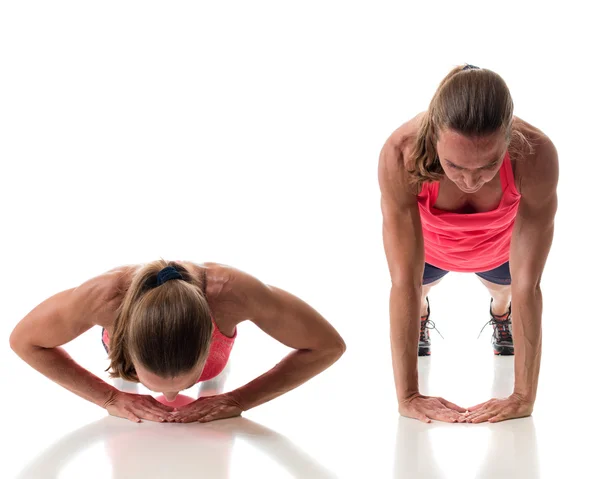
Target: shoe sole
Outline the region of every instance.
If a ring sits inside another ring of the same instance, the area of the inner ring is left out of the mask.
[[[495,355],[504,356],[513,356],[514,354],[514,347],[512,346],[494,346],[494,353]]]

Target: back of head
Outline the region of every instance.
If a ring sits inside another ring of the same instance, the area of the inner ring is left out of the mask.
[[[513,101],[506,83],[496,72],[468,65],[464,65],[455,68],[443,79],[433,97],[427,111],[422,119],[417,135],[409,170],[412,182],[419,185],[428,181],[439,181],[444,174],[437,155],[436,146],[439,133],[445,130],[451,130],[466,136],[477,137],[485,136],[501,130],[505,132],[508,144],[513,140],[521,140],[521,135],[514,132],[512,127],[513,115]]]
[[[139,364],[149,371],[163,378],[172,378],[190,371],[200,363],[205,361],[209,350],[213,329],[210,310],[199,280],[178,263],[160,260],[146,264],[136,272],[120,306],[111,339],[109,356],[110,362],[111,377],[119,377],[132,381],[138,381],[134,363]]]

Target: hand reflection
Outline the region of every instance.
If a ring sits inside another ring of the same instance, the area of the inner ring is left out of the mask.
[[[398,417],[394,466],[394,477],[419,477],[438,478],[463,477],[480,477],[484,478],[503,477],[535,479],[540,477],[538,461],[537,441],[533,416],[494,424],[487,423],[477,424],[450,424],[439,422],[427,424],[411,419]],[[502,360],[494,362],[494,376],[489,393],[491,397],[505,397],[511,394],[514,375],[512,361],[505,358],[494,358]],[[420,382],[424,384],[429,383],[429,373],[431,365],[426,361],[419,368]]]
[[[187,478],[208,477],[217,479],[221,478],[261,476],[265,466],[276,469],[293,477],[334,478],[333,474],[284,436],[262,425],[241,417],[205,424],[164,424],[154,423],[134,424],[112,417],[106,417],[71,433],[60,439],[27,465],[16,479],[30,479],[44,477],[109,477],[116,479],[167,477]]]
[[[265,476],[265,469],[273,468],[293,477],[332,478],[336,476],[286,437],[260,424],[241,417],[203,424],[182,424],[148,423],[134,424],[120,418],[106,417],[68,434],[51,445],[39,456],[33,459],[18,475],[16,479],[32,479],[56,477],[98,477],[116,479],[167,477],[187,478],[210,477],[215,479],[236,477]],[[208,396],[223,393],[229,370],[229,366],[213,380],[200,383],[193,389],[198,391],[194,396]],[[135,393],[148,393],[146,389],[138,384],[116,379],[113,384],[120,390]],[[194,401],[195,397],[178,394],[177,404],[183,404]],[[158,396],[160,402],[164,397]]]

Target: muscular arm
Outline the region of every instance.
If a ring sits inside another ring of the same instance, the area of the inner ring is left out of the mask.
[[[397,396],[399,403],[419,391],[418,382],[418,346],[422,275],[424,266],[424,249],[421,223],[415,194],[409,191],[407,173],[402,163],[401,154],[391,141],[387,141],[382,150],[379,163],[379,181],[381,192],[381,204],[383,219],[383,241],[392,283],[390,294],[390,336],[394,376]]]
[[[111,274],[107,274],[84,283],[80,286],[59,293],[44,301],[23,318],[15,327],[10,338],[10,344],[15,353],[35,369],[53,381],[81,397],[102,407],[115,388],[77,364],[61,346],[71,341],[95,325],[101,316],[107,314],[111,304],[109,283]]]
[[[229,393],[237,402],[244,411],[271,400],[299,386],[331,366],[345,352],[345,343],[334,328],[315,310],[303,301],[291,294],[276,287],[264,284],[257,279],[236,269],[228,294],[228,307],[238,309],[242,314],[270,336],[294,350],[270,370],[247,384]]]
[[[400,129],[385,144],[381,153],[379,165],[379,181],[382,195],[381,202],[383,217],[383,240],[392,282],[390,294],[390,339],[395,383],[398,402],[398,410],[401,415],[429,422],[433,419],[449,422],[464,422],[463,417],[459,413],[465,412],[465,409],[440,397],[422,396],[419,391],[418,376],[418,346],[420,323],[420,312],[424,263],[424,245],[422,229],[416,193],[409,184],[408,177],[401,151],[398,146]]]
[[[541,357],[542,331],[542,294],[540,285],[542,274],[553,239],[554,221],[557,204],[558,159],[556,150],[550,141],[546,139],[542,144],[534,162],[524,168],[521,178],[521,199],[511,241],[510,260],[512,283],[512,305],[513,335],[515,354],[515,380],[514,393],[532,405],[535,401]]]

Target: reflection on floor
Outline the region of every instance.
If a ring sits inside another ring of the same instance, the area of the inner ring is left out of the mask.
[[[545,381],[533,417],[493,424],[426,424],[396,415],[391,369],[382,368],[368,377],[363,371],[372,371],[359,350],[349,354],[345,364],[268,404],[247,412],[241,417],[204,424],[165,424],[146,422],[139,424],[107,416],[103,410],[65,392],[52,383],[30,373],[11,356],[7,359],[16,375],[31,377],[26,384],[35,383],[36,393],[23,396],[23,409],[32,412],[35,422],[23,422],[18,415],[10,414],[5,422],[13,440],[8,449],[2,477],[22,479],[55,478],[65,479],[76,478],[148,479],[155,478],[242,478],[253,477],[348,478],[361,477],[384,478],[546,478],[549,474],[584,473],[593,467],[594,457],[590,442],[585,439],[594,418],[581,421],[561,413],[563,385]],[[419,359],[420,382],[423,393],[442,396],[463,406],[469,406],[491,397],[503,397],[511,393],[513,381],[513,358],[493,356],[486,340],[461,348],[447,340],[437,342],[434,357]],[[219,377],[184,392],[190,398],[221,393],[243,382],[251,365],[235,361]],[[558,370],[565,359],[557,355],[548,354],[545,358],[546,371]],[[148,393],[139,385],[118,380],[113,383],[122,391]],[[386,364],[377,351],[370,359],[379,364]]]

